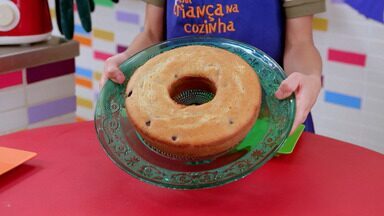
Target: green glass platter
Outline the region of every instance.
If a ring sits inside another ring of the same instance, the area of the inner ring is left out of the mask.
[[[288,137],[294,119],[295,109],[295,100],[294,96],[284,100],[279,100],[275,98],[274,94],[285,77],[284,71],[273,59],[258,49],[243,43],[227,39],[206,37],[184,37],[170,40],[150,47],[126,60],[120,67],[127,80],[122,84],[118,84],[108,81],[100,92],[96,107],[94,119],[95,127],[100,143],[106,153],[115,164],[127,173],[138,179],[158,186],[176,189],[195,189],[219,186],[239,179],[251,173],[271,159]],[[163,156],[147,146],[128,120],[125,108],[125,91],[128,80],[135,71],[139,67],[151,58],[163,52],[180,47],[191,45],[202,45],[215,47],[227,50],[241,57],[252,67],[259,77],[262,88],[262,105],[258,119],[249,133],[235,148],[223,155],[207,160],[197,161],[179,160]]]

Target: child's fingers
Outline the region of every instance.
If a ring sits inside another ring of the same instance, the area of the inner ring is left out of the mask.
[[[305,121],[309,112],[305,107],[306,107],[305,104],[301,103],[303,102],[299,100],[297,100],[296,107],[295,119],[294,120],[291,131],[290,130],[290,135],[295,131],[297,127]]]
[[[124,75],[119,69],[115,68],[111,68],[104,71],[106,72],[103,73],[99,83],[99,89],[103,89],[102,88],[105,84],[108,79],[111,79],[113,82],[121,84],[125,81],[125,77]]]
[[[121,84],[124,82],[125,78],[124,74],[121,72],[118,66],[118,62],[117,62],[115,57],[111,57],[106,60],[104,68],[104,74],[106,78],[110,79],[115,82]]]
[[[121,71],[115,71],[109,78],[113,81],[117,83],[121,84],[125,81],[125,77]]]
[[[300,75],[296,73],[293,73],[286,79],[281,83],[278,89],[275,93],[276,98],[280,99],[284,99],[288,97],[293,93],[295,92],[298,87],[300,83]]]
[[[105,71],[105,77],[110,79],[115,82],[121,84],[124,82],[125,78],[124,74],[116,67],[107,67],[107,69]]]

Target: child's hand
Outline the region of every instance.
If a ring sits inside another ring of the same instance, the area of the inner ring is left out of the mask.
[[[115,82],[121,84],[124,82],[125,78],[124,74],[123,73],[119,68],[119,65],[123,62],[125,58],[119,54],[118,54],[107,59],[104,66],[104,71],[101,78],[100,83],[100,89],[102,88],[108,79],[110,79]]]
[[[276,98],[280,99],[284,99],[288,97],[293,93],[295,93],[296,101],[296,111],[295,118],[290,135],[295,131],[299,124],[303,123],[306,119],[308,114],[312,108],[316,101],[320,91],[321,87],[321,77],[316,74],[305,74],[294,72],[288,76],[288,78],[284,80],[281,84],[279,88],[275,93]]]

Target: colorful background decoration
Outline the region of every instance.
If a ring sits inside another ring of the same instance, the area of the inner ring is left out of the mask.
[[[80,43],[80,55],[76,60],[76,72],[77,120],[80,121],[93,119],[94,110],[99,91],[99,80],[103,71],[104,61],[109,57],[125,50],[133,39],[142,29],[145,4],[139,0],[121,1],[117,4],[113,4],[111,0],[95,0],[96,6],[96,11],[92,14],[93,30],[91,33],[87,33],[82,27],[77,13],[75,13],[75,28],[74,39]],[[55,17],[54,0],[49,1],[52,17]],[[55,20],[54,23],[54,34],[59,35]]]
[[[75,84],[74,80],[75,76],[75,59],[72,58],[64,60],[50,63],[21,69],[0,74],[0,134],[12,132],[23,129],[39,127],[48,125],[72,122],[75,118],[76,107]],[[62,88],[57,88],[58,85]]]
[[[324,86],[317,103],[313,110],[317,133],[346,141],[384,153],[384,146],[382,142],[384,138],[384,114],[383,110],[384,104],[384,45],[384,25],[366,18],[340,0],[327,0],[327,12],[317,15],[313,21],[315,41],[323,59],[324,65]],[[76,59],[75,76],[69,74],[56,79],[75,79],[76,85],[75,91],[76,97],[70,95],[69,88],[67,96],[53,103],[62,103],[66,109],[74,111],[76,101],[76,121],[92,120],[99,91],[99,83],[105,60],[109,57],[126,49],[134,38],[143,29],[145,3],[137,0],[122,1],[118,4],[113,4],[108,0],[96,0],[96,11],[92,14],[93,22],[93,31],[87,34],[81,26],[77,16],[74,39],[80,43],[80,56]],[[42,81],[40,87],[33,87],[33,83],[37,78],[31,78],[24,81],[22,77],[33,73],[33,69],[27,69],[2,75],[13,82],[2,83],[0,77],[0,88],[8,88],[4,85],[26,85],[31,82],[30,88],[35,88],[36,95],[45,86]],[[25,121],[37,122],[47,119],[52,119],[55,115],[66,116],[61,113],[46,113],[44,117],[39,110],[48,109],[52,105],[48,102],[41,106],[31,106],[28,110],[30,118]],[[52,17],[55,17],[54,0],[49,0]],[[57,26],[54,26],[54,33],[58,35]],[[43,100],[34,94],[35,100]],[[15,99],[14,103],[22,103]],[[5,96],[0,94],[0,98]]]
[[[324,79],[324,87],[313,111],[317,130],[321,134],[346,141],[384,153],[384,146],[382,142],[384,138],[384,94],[381,94],[384,90],[384,24],[368,19],[353,9],[342,0],[327,0],[327,12],[317,15],[314,21],[314,35],[316,44],[320,51],[324,65],[323,71]]]

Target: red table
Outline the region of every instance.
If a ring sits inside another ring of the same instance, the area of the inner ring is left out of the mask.
[[[33,159],[0,177],[0,215],[40,215],[166,215],[261,215],[384,215],[384,155],[346,143],[320,136],[304,133],[293,154],[274,158],[261,168],[245,178],[218,188],[188,191],[164,189],[144,183],[135,179],[118,168],[106,155],[97,140],[92,122],[85,122],[25,131],[0,137],[0,146],[12,147],[37,152],[38,156]]]

